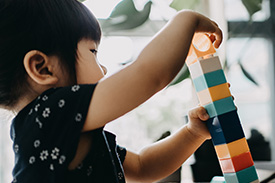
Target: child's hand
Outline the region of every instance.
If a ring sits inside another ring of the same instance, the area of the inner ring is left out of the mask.
[[[204,107],[199,106],[189,111],[188,115],[189,121],[187,128],[188,128],[190,133],[191,133],[199,138],[203,138],[204,140],[206,139],[210,139],[211,137],[206,125],[205,121],[209,119],[209,116],[206,111]]]
[[[198,23],[196,28],[196,32],[203,32],[208,33],[211,40],[214,44],[214,47],[217,48],[219,47],[221,43],[223,38],[221,29],[219,27],[217,23],[213,21],[201,14],[194,12],[196,15],[198,19]]]

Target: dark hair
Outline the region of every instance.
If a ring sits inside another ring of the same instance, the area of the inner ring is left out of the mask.
[[[48,55],[57,55],[63,63],[62,63],[75,80],[75,63],[77,56],[77,44],[81,39],[86,38],[99,42],[101,37],[101,30],[98,22],[92,13],[81,3],[76,0],[0,0],[0,105],[10,107],[14,105],[22,95],[24,90],[26,78],[26,72],[23,65],[23,59],[26,53],[32,50],[38,50]]]

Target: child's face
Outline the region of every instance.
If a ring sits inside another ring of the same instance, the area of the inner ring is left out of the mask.
[[[78,56],[75,67],[76,67],[76,72],[77,84],[89,84],[98,82],[99,80],[103,78],[107,71],[105,67],[103,66],[98,62],[96,54],[97,54],[97,48],[98,46],[94,41],[86,39],[82,39],[78,44],[78,48],[77,52]]]

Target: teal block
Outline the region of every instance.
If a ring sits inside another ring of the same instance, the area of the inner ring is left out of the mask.
[[[215,116],[217,116],[231,111],[236,110],[235,103],[234,105],[233,98],[231,97],[227,97],[213,102],[203,106],[206,110],[211,118]]]
[[[258,178],[256,170],[254,166],[252,166],[240,171],[239,171],[235,173],[226,173],[225,172],[224,177],[227,183],[250,183],[254,181],[258,180]]]
[[[228,174],[224,174],[224,176],[226,183],[239,183],[236,173],[226,173]]]
[[[222,84],[227,82],[224,73],[222,69],[218,70],[204,74],[198,77],[193,79],[193,81],[196,91],[198,92],[211,87]]]

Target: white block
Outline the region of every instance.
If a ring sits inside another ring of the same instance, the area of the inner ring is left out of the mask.
[[[189,68],[190,73],[192,78],[193,79],[197,78],[197,77],[207,73],[222,69],[222,67],[218,56],[214,56],[206,59],[203,59],[199,60],[193,64],[190,65]]]

